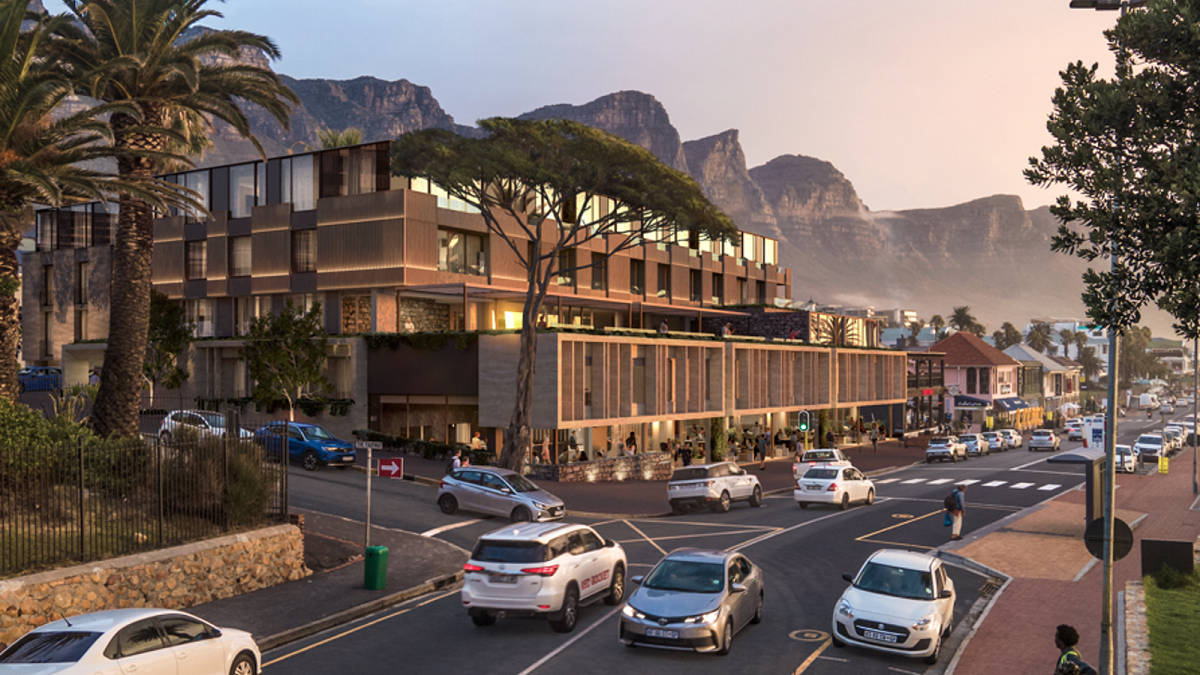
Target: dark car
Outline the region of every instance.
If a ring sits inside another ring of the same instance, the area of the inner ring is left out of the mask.
[[[355,463],[356,455],[353,445],[334,436],[330,432],[319,425],[293,422],[280,421],[269,423],[260,428],[255,435],[257,440],[269,451],[279,452],[282,448],[283,437],[287,437],[289,458],[299,461],[305,470],[314,471],[323,466],[333,466],[343,469]]]
[[[19,391],[23,392],[28,391],[60,391],[62,387],[62,369],[57,367],[34,366],[21,369],[18,374]]]

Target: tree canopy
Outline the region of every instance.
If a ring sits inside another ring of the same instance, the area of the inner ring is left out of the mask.
[[[179,367],[179,360],[191,342],[194,325],[186,320],[185,310],[181,304],[170,300],[167,296],[153,290],[151,296],[150,318],[146,356],[143,366],[143,374],[151,386],[151,397],[153,398],[155,385],[161,385],[169,389],[177,389],[188,380],[188,369]]]
[[[327,390],[330,386],[322,371],[326,363],[326,346],[329,338],[323,327],[320,303],[315,303],[306,314],[289,299],[284,310],[277,315],[269,313],[252,320],[246,341],[241,349],[241,356],[254,383],[252,396],[260,406],[269,407],[282,398],[288,403],[289,419],[293,421],[297,401],[316,390]]]
[[[1031,348],[1041,353],[1045,353],[1051,349],[1054,344],[1053,339],[1053,330],[1050,324],[1043,322],[1039,322],[1032,325],[1028,333],[1025,337],[1025,343]]]

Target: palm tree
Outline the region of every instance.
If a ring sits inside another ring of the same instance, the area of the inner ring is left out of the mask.
[[[193,152],[205,146],[213,117],[229,124],[264,154],[241,107],[246,102],[262,107],[286,128],[292,111],[288,104],[300,101],[271,70],[238,61],[240,49],[258,49],[274,60],[280,53],[270,38],[245,31],[216,30],[183,40],[184,33],[205,19],[223,16],[204,7],[208,0],[63,0],[78,26],[58,42],[56,57],[83,81],[77,92],[105,102],[128,102],[137,107],[137,114],[117,113],[111,117],[116,149],[160,152],[175,149]],[[142,367],[149,325],[153,213],[144,199],[127,193],[122,195],[113,252],[113,279],[110,312],[110,332],[100,390],[92,416],[93,428],[102,435],[136,435]],[[145,179],[166,168],[162,161],[153,157],[126,156],[117,162],[120,176]]]
[[[1085,331],[1074,331],[1073,337],[1076,347],[1076,351],[1077,355],[1081,355],[1083,350],[1088,344],[1089,337]]]
[[[1063,356],[1070,357],[1070,346],[1075,343],[1075,335],[1074,331],[1065,328],[1059,331],[1059,335],[1063,348]]]
[[[970,306],[961,306],[959,307],[954,307],[952,314],[949,320],[950,325],[959,331],[969,331],[977,324],[977,320],[970,312]]]
[[[174,200],[169,196],[175,193],[163,183],[152,181],[143,184],[114,180],[114,176],[95,168],[95,160],[113,157],[111,129],[101,118],[105,114],[137,112],[126,105],[99,106],[55,119],[50,114],[73,90],[73,85],[55,60],[47,58],[47,48],[54,34],[69,24],[70,16],[27,15],[25,0],[4,0],[0,2],[0,397],[14,402],[18,396],[17,349],[20,336],[16,293],[19,288],[17,249],[24,231],[32,224],[32,204],[57,206],[72,200],[105,200],[118,189],[139,195],[161,209]]]
[[[1052,334],[1052,328],[1048,323],[1038,322],[1033,325],[1028,333],[1025,337],[1025,343],[1031,348],[1042,353],[1046,353],[1053,343]]]
[[[945,338],[946,334],[943,330],[946,324],[944,319],[939,315],[933,315],[928,323],[933,329],[935,333],[935,340],[939,341]]]
[[[1095,352],[1095,348],[1090,346],[1083,346],[1077,356],[1077,360],[1082,367],[1084,376],[1090,381],[1101,371],[1102,365]]]
[[[355,128],[348,128],[340,132],[335,130],[321,130],[317,132],[318,139],[323,149],[331,149],[341,147],[357,145],[362,144],[363,133],[361,129]]]
[[[923,327],[920,321],[912,321],[909,325],[910,334],[907,338],[906,343],[908,347],[916,347],[919,343],[919,335],[923,328]]]
[[[1006,347],[1021,344],[1022,340],[1022,333],[1010,322],[1005,322],[1000,326],[1005,336]]]

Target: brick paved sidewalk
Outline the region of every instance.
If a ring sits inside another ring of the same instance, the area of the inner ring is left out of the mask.
[[[1090,559],[1082,543],[1084,493],[1078,489],[1049,502],[1042,510],[976,539],[969,536],[954,551],[1012,575],[1013,579],[997,601],[964,652],[956,668],[955,675],[1008,675],[1012,673],[1051,673],[1058,654],[1053,639],[1055,628],[1060,622],[1073,624],[1081,633],[1080,652],[1094,666],[1098,660],[1102,581],[1102,566],[1096,563],[1078,581],[1074,581]],[[1134,530],[1135,543],[1129,556],[1114,564],[1114,612],[1117,592],[1124,589],[1126,581],[1141,579],[1140,541],[1144,538],[1195,542],[1200,535],[1200,512],[1189,510],[1195,499],[1191,492],[1191,461],[1179,456],[1168,475],[1117,475],[1116,501],[1118,516],[1130,523],[1144,513],[1146,517]],[[1114,627],[1121,618],[1114,615]]]

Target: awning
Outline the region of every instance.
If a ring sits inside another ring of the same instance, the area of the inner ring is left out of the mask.
[[[1016,397],[1006,398],[996,399],[995,403],[997,407],[1009,412],[1026,408],[1029,405],[1021,399]]]
[[[954,398],[954,409],[985,409],[991,405],[986,401],[968,396],[956,395]]]

